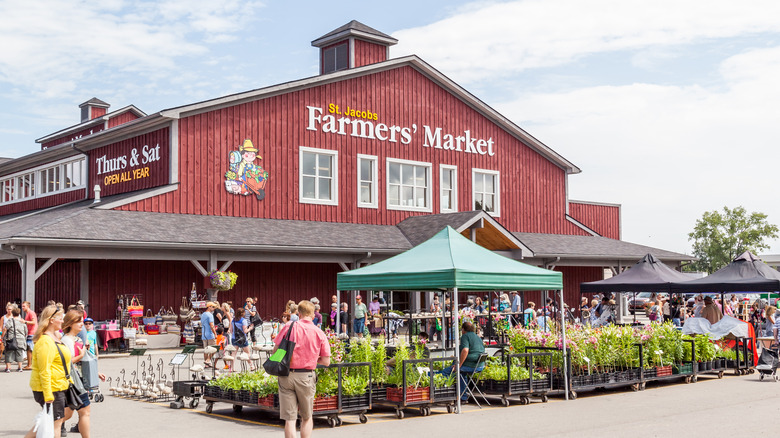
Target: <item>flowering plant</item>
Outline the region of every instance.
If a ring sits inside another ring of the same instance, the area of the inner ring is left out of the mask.
[[[238,275],[230,271],[220,271],[216,270],[209,273],[209,278],[211,286],[217,290],[224,291],[232,289],[235,285],[237,281]]]

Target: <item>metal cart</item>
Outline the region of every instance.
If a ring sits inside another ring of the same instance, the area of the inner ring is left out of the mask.
[[[173,381],[173,395],[175,396],[175,400],[169,404],[171,409],[180,409],[184,407],[186,402],[191,409],[195,409],[199,404],[200,397],[203,396],[207,382],[203,380],[190,380],[186,381]]]
[[[370,381],[364,394],[349,397],[342,394],[343,369],[350,367],[368,367],[368,375],[371,376],[371,365],[368,361],[360,363],[351,363],[333,364],[328,367],[337,369],[338,381],[338,390],[334,400],[327,403],[319,403],[315,400],[313,416],[326,419],[330,427],[342,426],[343,422],[340,416],[347,415],[357,415],[360,423],[365,423],[369,420],[366,414],[371,408],[371,388]],[[234,413],[240,414],[245,406],[261,410],[278,416],[280,411],[278,396],[274,398],[272,404],[262,404],[256,392],[241,390],[228,390],[224,391],[214,386],[204,386],[203,398],[206,402],[206,412],[210,414],[213,410],[213,405],[218,402],[232,404]]]
[[[530,404],[531,397],[537,397],[545,404],[548,400],[548,393],[552,391],[552,376],[548,373],[544,379],[533,379],[533,372],[535,369],[534,358],[546,358],[548,364],[552,362],[552,353],[520,353],[518,354],[504,355],[503,360],[506,366],[506,380],[498,381],[483,381],[479,383],[479,389],[487,396],[500,396],[502,404],[506,407],[510,406],[509,397],[517,397],[522,405]],[[513,357],[525,362],[525,366],[529,371],[529,378],[522,380],[511,380],[511,367]]]
[[[456,357],[444,357],[442,358],[414,359],[402,361],[402,387],[398,388],[390,387],[385,388],[384,398],[379,399],[375,397],[373,401],[377,404],[394,408],[397,418],[404,419],[404,409],[411,408],[418,408],[421,415],[426,416],[430,415],[432,406],[445,406],[448,413],[454,413],[456,408],[455,404],[458,396],[456,386],[437,388],[432,383],[426,388],[416,388],[409,385],[415,382],[410,382],[407,375],[408,366],[416,366],[416,364],[426,364],[428,369],[423,372],[428,372],[430,380],[433,380],[434,363],[443,362],[453,362]]]

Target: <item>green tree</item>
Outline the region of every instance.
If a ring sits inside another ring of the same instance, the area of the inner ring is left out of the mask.
[[[693,232],[689,233],[688,240],[693,242],[693,254],[700,260],[690,266],[697,270],[711,273],[723,267],[745,251],[757,253],[770,247],[764,242],[769,239],[774,239],[778,237],[778,226],[767,222],[767,215],[759,212],[747,213],[744,207],[740,206],[733,209],[724,206],[723,212],[716,211],[705,212],[701,219],[697,220]]]

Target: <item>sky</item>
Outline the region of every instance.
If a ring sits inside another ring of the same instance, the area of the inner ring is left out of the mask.
[[[311,41],[354,19],[400,40],[390,51],[391,58],[415,54],[583,170],[569,177],[569,199],[622,204],[622,240],[682,253],[692,253],[688,235],[703,212],[738,206],[767,214],[770,223],[780,224],[780,204],[773,196],[780,153],[780,1],[730,1],[541,0],[472,2],[442,1],[357,2],[165,0],[146,1],[0,0],[0,156],[16,158],[40,150],[34,140],[79,122],[79,104],[95,96],[111,104],[111,111],[132,104],[150,114],[164,109],[316,75],[318,71],[318,53]],[[780,253],[780,240],[773,240],[767,253]]]

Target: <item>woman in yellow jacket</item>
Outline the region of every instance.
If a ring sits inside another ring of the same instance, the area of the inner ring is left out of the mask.
[[[71,350],[61,343],[58,333],[61,329],[64,316],[63,311],[55,306],[48,306],[41,313],[37,330],[33,339],[35,343],[32,356],[32,374],[30,380],[30,385],[36,402],[42,406],[46,405],[53,411],[55,438],[61,438],[61,429],[64,419],[66,404],[65,392],[68,388],[70,383],[66,376],[65,369],[58,349],[62,354],[65,364],[71,363]],[[24,438],[35,438],[35,433],[32,428]]]

